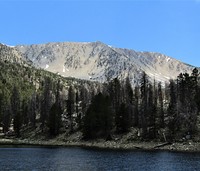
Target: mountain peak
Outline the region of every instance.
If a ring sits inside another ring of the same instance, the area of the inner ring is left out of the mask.
[[[137,52],[133,50],[127,49],[117,48],[111,47],[99,41],[94,42],[66,42],[41,44],[37,45],[32,45],[16,46],[16,50],[23,54],[27,58],[33,61],[34,65],[55,73],[59,74],[66,77],[74,77],[84,79],[100,81],[102,82],[116,77],[124,79],[128,76],[133,84],[137,83],[137,82],[140,77],[140,73],[144,71],[152,78],[163,82],[175,77],[181,72],[192,72],[193,67],[170,57],[160,53],[144,52]]]

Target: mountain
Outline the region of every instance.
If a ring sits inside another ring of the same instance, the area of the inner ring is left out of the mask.
[[[199,125],[200,121],[198,116],[200,112],[199,87],[199,78],[197,70],[193,70],[193,75],[184,74],[177,82],[171,81],[171,84],[165,88],[155,84],[155,88],[146,85],[144,81],[143,86],[138,86],[133,90],[129,84],[124,85],[116,80],[108,84],[102,84],[96,81],[103,81],[117,77],[124,79],[128,76],[131,80],[133,85],[140,81],[141,72],[145,71],[151,78],[163,82],[171,78],[175,78],[181,72],[186,72],[190,73],[193,67],[177,60],[158,53],[146,52],[138,52],[131,50],[111,47],[100,42],[92,43],[51,43],[39,45],[21,46],[12,47],[0,44],[0,122],[1,124],[0,129],[6,134],[1,134],[0,138],[6,136],[22,136],[27,142],[27,138],[42,140],[59,135],[59,141],[64,137],[72,137],[75,143],[83,138],[85,142],[91,138],[105,138],[106,142],[114,137],[115,144],[116,146],[116,139],[127,144],[130,139],[134,141],[152,140],[168,142],[175,142],[183,139],[183,143],[189,140],[199,142]],[[69,139],[63,139],[63,143],[68,142],[73,142]],[[127,132],[127,141],[122,139]],[[72,77],[83,78],[87,80],[77,79]],[[67,78],[62,76],[72,76]]]
[[[112,47],[101,42],[87,42],[81,43],[67,42],[62,43],[53,43],[30,45],[19,45],[13,48],[19,53],[27,59],[33,62],[36,67],[42,68],[51,72],[59,74],[65,77],[72,77],[89,80],[93,80],[103,82],[108,79],[111,79],[117,77],[123,79],[128,76],[133,84],[137,83],[140,77],[140,72],[141,74],[144,70],[150,78],[155,79],[162,82],[169,80],[170,78],[174,79],[180,73],[190,72],[195,67],[189,65],[170,57],[159,53],[147,52],[139,52],[132,50]]]

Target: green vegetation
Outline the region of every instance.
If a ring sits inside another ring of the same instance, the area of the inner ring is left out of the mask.
[[[145,72],[142,73],[139,85],[132,88],[131,84],[128,78],[121,81],[116,78],[107,83],[103,84],[70,78],[64,78],[58,75],[26,65],[2,60],[0,64],[0,123],[6,136],[11,132],[17,137],[23,136],[23,131],[28,129],[39,132],[50,137],[55,137],[62,133],[70,134],[80,130],[83,134],[83,138],[88,139],[92,139],[103,138],[107,140],[112,139],[114,135],[127,133],[133,128],[137,129],[137,134],[135,139],[142,140],[177,141],[181,139],[187,138],[195,140],[199,133],[200,92],[199,71],[195,68],[191,74],[185,73],[181,73],[176,80],[170,80],[169,84],[166,83],[164,88],[161,83],[151,82]]]
[[[162,88],[161,83],[151,82],[145,72],[141,75],[140,83],[133,92],[128,79],[124,81],[120,82],[117,78],[113,80],[106,85],[104,85],[104,95],[99,94],[94,97],[85,115],[84,120],[83,132],[86,138],[95,138],[106,137],[105,131],[104,133],[102,128],[106,128],[104,121],[108,120],[109,129],[108,133],[113,135],[117,134],[126,133],[132,128],[138,129],[138,135],[134,135],[139,140],[182,141],[185,139],[192,139],[198,141],[199,129],[199,107],[200,103],[199,99],[200,95],[199,74],[197,69],[195,68],[191,74],[184,73],[179,75],[176,80],[170,80],[169,84],[166,83]],[[106,97],[110,100],[109,104],[104,98]],[[107,118],[112,115],[112,118]]]
[[[1,60],[0,64],[0,122],[4,133],[12,132],[13,128],[16,136],[19,137],[22,130],[27,127],[31,127],[33,129],[40,128],[45,134],[47,129],[49,133],[52,136],[58,135],[61,127],[67,127],[66,118],[68,114],[69,109],[66,110],[67,104],[67,93],[69,89],[69,91],[73,88],[77,93],[82,91],[80,87],[85,87],[86,91],[89,89],[91,90],[95,87],[99,88],[97,82],[92,82],[70,78],[64,78],[56,74],[51,73],[46,71],[29,66],[25,66],[18,63]],[[74,118],[71,117],[71,125],[75,124],[74,123]],[[73,108],[75,100],[72,99],[71,104]],[[61,119],[66,120],[61,123]],[[87,103],[89,101],[84,101]],[[85,107],[83,106],[83,107],[85,111]],[[76,111],[80,113],[82,112]]]

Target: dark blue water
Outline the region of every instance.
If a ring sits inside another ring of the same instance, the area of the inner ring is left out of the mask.
[[[38,170],[47,171],[125,171],[123,170],[130,171],[200,171],[200,153],[181,153],[157,151],[158,152],[134,151],[126,151],[98,150],[78,148],[42,148],[37,147],[33,148],[0,148],[0,170],[4,171],[8,170],[15,171],[40,171]]]

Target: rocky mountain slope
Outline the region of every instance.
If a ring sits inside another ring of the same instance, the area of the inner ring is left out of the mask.
[[[30,60],[19,51],[13,47],[8,46],[0,43],[0,61],[7,62],[15,63],[23,65],[30,65],[32,64],[31,60]]]
[[[52,72],[57,73],[65,77],[72,77],[90,80],[94,80],[102,82],[113,78],[118,77],[122,79],[128,76],[133,84],[137,83],[140,77],[140,73],[144,71],[153,79],[164,82],[171,78],[175,78],[181,72],[190,72],[194,67],[177,60],[165,55],[159,53],[147,52],[137,52],[133,50],[112,47],[101,42],[81,43],[66,42],[62,43],[53,43],[30,45],[20,45],[13,48],[19,53],[26,58],[32,61],[35,66],[40,67]]]

